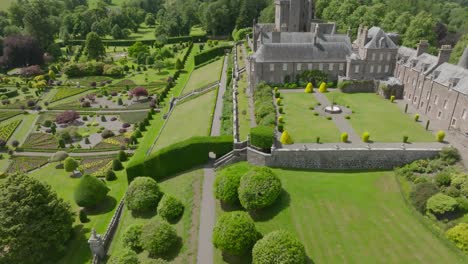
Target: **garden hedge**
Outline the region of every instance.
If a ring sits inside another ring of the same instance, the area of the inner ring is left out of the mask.
[[[105,46],[117,46],[121,47],[130,46],[134,44],[136,41],[141,42],[146,45],[152,45],[155,43],[156,39],[137,40],[132,40],[128,39],[130,40],[104,40],[102,41]],[[206,42],[207,38],[206,36],[180,36],[178,37],[173,37],[167,38],[167,44],[175,44],[183,42],[195,42],[197,43]],[[66,45],[82,45],[84,41],[85,40],[71,40],[66,42],[66,44],[62,42],[63,43],[59,43],[63,46]]]
[[[232,136],[222,136],[220,137],[193,137],[184,141],[179,142],[162,149],[154,153],[145,159],[141,157],[131,160],[126,168],[128,180],[130,183],[136,176],[149,176],[157,180],[181,172],[185,171],[196,166],[206,164],[209,160],[209,153],[212,152],[216,153],[218,158],[229,152],[233,149],[233,140]]]
[[[194,56],[195,67],[196,66],[211,60],[216,57],[224,55],[226,49],[232,49],[233,45],[220,45],[222,46],[215,47],[202,52]]]
[[[268,150],[272,147],[274,140],[274,130],[272,127],[262,126],[258,126],[256,127],[251,129],[250,132],[250,144],[254,146],[264,150]]]

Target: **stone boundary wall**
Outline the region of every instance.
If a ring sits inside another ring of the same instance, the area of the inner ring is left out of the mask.
[[[438,155],[441,149],[410,149],[387,148],[375,149],[354,148],[346,149],[310,149],[306,150],[274,149],[271,154],[262,153],[251,148],[247,148],[247,159],[249,163],[260,166],[266,166],[282,168],[305,169],[328,170],[367,170],[384,169],[389,170],[412,162],[416,160],[432,158]]]

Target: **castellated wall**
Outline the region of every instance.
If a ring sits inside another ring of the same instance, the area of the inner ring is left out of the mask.
[[[432,158],[438,155],[441,149],[389,149],[342,149],[338,150],[332,149],[320,149],[298,150],[279,149],[273,150],[271,154],[265,154],[249,148],[247,152],[247,160],[252,164],[260,166],[266,166],[283,168],[306,169],[329,170],[341,170],[360,169],[364,170],[385,169],[389,170],[412,162],[416,160],[423,159]]]

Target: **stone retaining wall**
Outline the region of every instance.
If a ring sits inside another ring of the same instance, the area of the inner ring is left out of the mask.
[[[283,168],[304,169],[331,170],[344,170],[359,169],[366,170],[385,169],[389,170],[412,162],[416,160],[432,158],[438,155],[441,149],[399,149],[395,148],[379,149],[319,149],[299,150],[279,149],[273,150],[271,154],[267,154],[248,148],[247,151],[247,160],[252,164],[260,166],[266,166]]]

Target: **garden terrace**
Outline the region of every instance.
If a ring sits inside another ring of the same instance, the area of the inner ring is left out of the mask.
[[[12,159],[11,157],[11,162],[6,172],[6,173],[10,174],[25,173],[29,172],[33,170],[41,167],[48,163],[48,158],[42,157],[13,157]]]
[[[185,172],[170,178],[159,183],[160,187],[165,195],[171,195],[182,201],[184,208],[183,214],[180,220],[173,224],[182,243],[180,250],[178,252],[165,257],[172,263],[195,263],[196,259],[198,230],[199,210],[201,199],[201,190],[202,186],[203,170],[199,169]],[[110,247],[109,254],[113,255],[124,250],[123,241],[123,235],[129,226],[136,224],[142,224],[146,223],[157,216],[155,211],[148,213],[140,217],[134,216],[125,206],[121,220],[114,238]],[[139,254],[139,260],[145,260],[150,259],[147,252],[144,251]]]
[[[3,141],[8,141],[15,131],[22,121],[20,120],[16,120],[14,121],[0,125],[0,139],[5,140]]]
[[[53,97],[51,98],[50,103],[55,102],[66,98],[71,97],[78,94],[83,93],[89,90],[89,88],[79,88],[65,87],[61,87],[56,89],[57,90]]]
[[[161,132],[157,141],[152,150],[153,153],[162,148],[189,138],[195,136],[206,136],[211,126],[211,112],[214,106],[215,92],[212,91],[178,105],[177,104],[170,116],[164,128]]]
[[[429,263],[436,259],[442,263],[466,263],[465,259],[434,234],[416,218],[413,212],[405,203],[393,172],[329,172],[286,170],[275,169],[274,171],[281,179],[283,192],[275,203],[269,207],[251,214],[256,223],[256,227],[263,235],[276,230],[285,229],[291,232],[301,240],[311,261],[315,263],[362,263],[364,254],[367,263]],[[216,250],[215,263],[226,263],[223,259],[220,251]],[[248,259],[243,258],[239,263],[251,263]],[[218,206],[218,215],[222,214],[222,209]]]
[[[184,94],[192,92],[194,90],[207,87],[218,83],[220,76],[220,72],[223,66],[223,58],[219,59],[206,65],[200,67],[194,70],[191,75],[189,80],[186,85],[183,91]]]
[[[326,93],[326,95],[330,101],[342,106],[348,106],[354,113],[349,121],[352,126],[358,135],[362,135],[365,132],[369,132],[372,141],[385,142],[403,142],[403,136],[409,136],[409,142],[431,142],[435,141],[435,137],[429,132],[424,130],[424,126],[414,121],[415,120],[401,111],[396,104],[384,99],[378,95],[371,93],[363,93],[347,94],[339,92]]]
[[[284,130],[288,132],[296,143],[309,143],[316,142],[317,137],[320,137],[320,142],[340,142],[340,132],[332,120],[328,120],[323,116],[319,115],[315,110],[315,108],[326,106],[319,106],[318,103],[313,94],[298,92],[290,92],[286,90],[280,90],[284,112],[284,114],[280,114],[283,118],[284,126]]]

